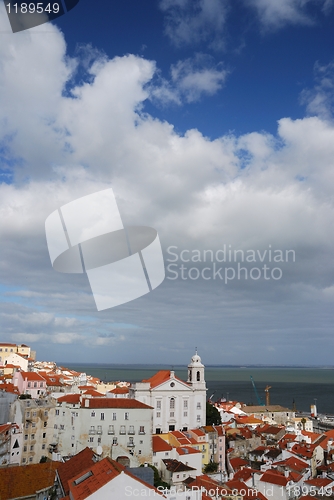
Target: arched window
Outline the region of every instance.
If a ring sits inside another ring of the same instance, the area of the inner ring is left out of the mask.
[[[200,371],[197,371],[197,376],[196,374],[197,381],[200,381]]]
[[[175,409],[175,398],[171,398],[170,401],[170,408],[171,410]]]
[[[189,381],[192,381],[192,372],[193,371],[189,370]]]

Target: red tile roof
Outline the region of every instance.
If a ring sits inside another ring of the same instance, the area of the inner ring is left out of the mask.
[[[80,403],[80,399],[81,395],[76,393],[74,394],[67,394],[57,399],[57,402],[61,403],[65,403],[76,404]]]
[[[20,373],[23,379],[26,379],[30,381],[45,381],[45,380],[39,373],[35,372],[28,372],[22,371],[18,373]]]
[[[152,440],[152,446],[153,452],[159,452],[170,451],[172,450],[172,446],[159,436],[157,435],[153,435]]]
[[[318,488],[326,488],[328,485],[333,483],[333,480],[326,478],[322,478],[320,477],[311,479],[305,481],[305,484],[310,484],[308,485],[314,486]]]
[[[188,446],[181,446],[177,448],[176,449],[176,450],[178,454],[179,455],[196,454],[200,453],[201,455],[201,451],[199,450],[197,450]]]
[[[236,470],[240,469],[242,467],[249,465],[249,462],[239,457],[235,457],[230,459],[230,463],[233,469]]]
[[[153,495],[152,496],[158,495],[163,498],[163,495],[156,488],[148,484],[136,477],[123,466],[115,461],[107,457],[87,469],[76,476],[72,477],[69,482],[70,496],[73,500],[84,500],[90,496],[111,481],[120,474],[123,473],[129,476],[133,479],[152,491]]]
[[[281,486],[286,486],[290,479],[283,474],[278,471],[272,469],[265,472],[260,479],[261,482],[266,482],[271,484],[275,484]]]
[[[69,487],[68,482],[74,477],[80,474],[87,469],[95,464],[96,460],[96,456],[90,448],[86,447],[86,448],[74,456],[69,460],[63,463],[58,464],[58,468],[57,472],[65,495],[69,494]]]
[[[134,399],[122,398],[109,398],[101,397],[99,398],[89,398],[85,399],[83,398],[81,403],[81,407],[86,408],[117,408],[132,409],[151,409],[153,408],[139,401]],[[88,406],[86,406],[86,401],[88,401]]]
[[[150,383],[151,388],[154,388],[171,379],[171,374],[170,370],[161,370],[148,379],[144,379],[142,382]],[[186,383],[174,375],[174,377],[173,378],[185,384]]]
[[[47,462],[45,463],[41,463],[22,466],[13,466],[4,468],[0,468],[0,498],[8,500],[24,497],[30,497],[34,496],[36,492],[53,486],[55,478],[55,471],[60,462]]]
[[[109,392],[109,393],[116,394],[125,394],[129,393],[129,388],[127,387],[116,387],[116,388],[110,391]]]

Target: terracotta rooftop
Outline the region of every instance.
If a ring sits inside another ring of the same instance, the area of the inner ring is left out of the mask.
[[[177,448],[176,449],[178,455],[197,454],[202,452],[200,451],[188,446],[181,446]]]
[[[170,451],[172,450],[172,446],[159,436],[157,435],[153,435],[152,440],[152,446],[153,452],[159,452]]]
[[[81,403],[81,407],[86,408],[108,408],[141,409],[151,409],[153,408],[139,401],[134,399],[122,398],[109,398],[101,397],[99,398],[89,398],[85,399],[83,398]],[[89,406],[85,406],[87,401]]]
[[[249,462],[239,457],[235,457],[230,459],[230,463],[233,469],[236,470],[240,469],[242,467],[249,465]]]
[[[74,500],[84,500],[92,495],[108,483],[118,476],[123,473],[129,476],[137,482],[149,489],[152,490],[152,496],[158,495],[164,498],[164,496],[154,487],[146,483],[134,475],[123,466],[117,462],[107,457],[102,460],[97,462],[92,466],[76,476],[71,478],[69,482],[70,498]],[[142,487],[139,491],[143,491]],[[96,498],[101,498],[101,495]]]
[[[28,372],[22,371],[18,373],[20,373],[23,379],[26,379],[30,381],[45,381],[45,380],[39,373],[35,372]]]
[[[265,482],[281,486],[286,486],[290,479],[291,478],[287,477],[282,473],[278,471],[272,469],[265,472],[260,479],[261,482]]]
[[[161,460],[163,461],[168,471],[173,472],[171,473],[180,472],[187,472],[191,471],[196,470],[196,469],[185,464],[175,459],[165,459]]]
[[[154,388],[171,379],[171,374],[170,370],[160,370],[154,375],[148,379],[144,379],[142,382],[146,383],[150,383],[151,388]],[[174,375],[174,377],[173,378],[185,384],[186,383]]]
[[[109,392],[113,394],[125,394],[129,393],[129,388],[127,387],[116,387],[116,388],[110,391]]]
[[[96,456],[90,448],[86,447],[86,448],[74,456],[69,460],[63,463],[58,464],[58,476],[61,482],[62,487],[65,495],[68,495],[69,489],[68,481],[82,472],[95,464],[96,460]]]
[[[23,497],[35,497],[36,492],[44,489],[53,486],[55,478],[55,472],[60,462],[47,462],[45,463],[41,463],[22,466],[13,466],[4,468],[0,468],[0,498],[8,500],[17,499]]]
[[[64,403],[77,404],[81,401],[80,400],[81,395],[76,393],[74,394],[67,394],[57,399],[58,404],[59,403]]]

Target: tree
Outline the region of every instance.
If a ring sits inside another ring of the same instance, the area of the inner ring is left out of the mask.
[[[210,462],[204,466],[204,473],[214,473],[218,471],[218,468],[219,464],[215,462]]]
[[[211,403],[207,402],[206,405],[206,425],[210,426],[213,425],[217,425],[221,424],[221,417],[220,413],[215,406],[214,407]]]

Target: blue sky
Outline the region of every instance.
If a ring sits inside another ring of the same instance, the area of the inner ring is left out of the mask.
[[[38,358],[84,362],[187,363],[196,345],[205,364],[332,364],[334,279],[333,252],[334,125],[333,120],[334,64],[333,0],[179,0],[103,2],[103,10],[88,0],[81,0],[73,10],[53,23],[11,35],[6,14],[0,3],[0,229],[2,248],[0,259],[0,318],[2,340],[29,343],[37,350]],[[134,301],[98,314],[86,277],[56,273],[51,267],[44,234],[44,219],[61,205],[79,197],[112,186],[125,224],[153,226],[159,232],[166,263],[166,280],[156,291]],[[228,247],[245,256],[254,251],[254,262],[220,262],[218,256]],[[183,261],[181,255],[203,255],[204,250],[212,251],[213,261]],[[275,265],[269,258],[269,249],[281,255],[293,249],[295,260],[277,259]],[[171,246],[179,257],[173,268],[169,250]],[[262,265],[270,267],[268,279]]]

